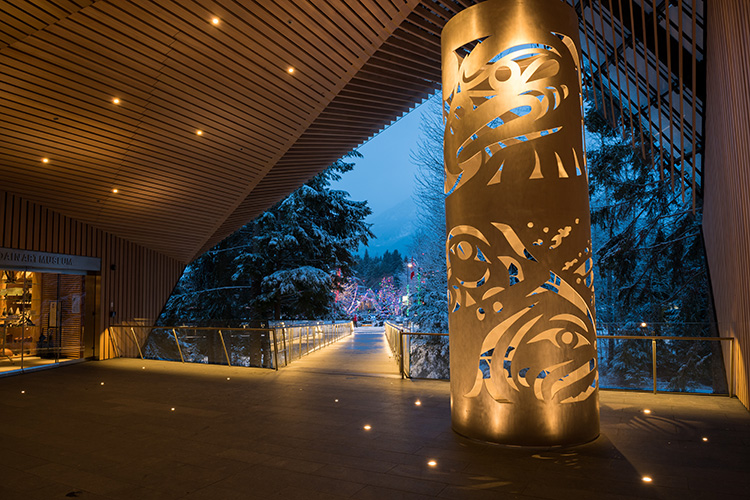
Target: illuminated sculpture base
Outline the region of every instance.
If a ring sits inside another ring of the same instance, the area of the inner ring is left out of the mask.
[[[538,446],[542,447],[553,446],[576,445],[592,441],[599,436],[598,400],[593,398],[582,408],[561,408],[555,404],[542,405],[521,410],[509,407],[499,411],[491,403],[485,412],[477,405],[471,408],[465,408],[458,414],[459,409],[452,406],[452,427],[455,432],[469,438],[495,443],[522,446]]]
[[[550,446],[580,443],[595,439],[599,431],[595,312],[587,172],[583,143],[582,101],[579,70],[578,21],[574,10],[559,0],[490,0],[461,11],[443,29],[443,92],[445,128],[444,143],[450,345],[452,422],[454,431],[472,438],[514,445]]]

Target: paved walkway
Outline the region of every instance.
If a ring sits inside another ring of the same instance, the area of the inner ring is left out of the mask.
[[[638,498],[696,499],[745,499],[750,488],[750,415],[737,400],[724,397],[678,396],[602,391],[601,396],[601,437],[583,446],[549,450],[502,447],[465,440],[451,431],[448,382],[394,378],[384,363],[387,358],[375,335],[364,332],[277,372],[260,369],[128,359],[94,362],[0,379],[0,497],[4,500],[92,499],[185,500],[279,498],[289,500],[478,499],[615,499]],[[365,366],[373,366],[385,376],[360,376]],[[654,479],[650,484],[641,480],[646,474]]]
[[[345,338],[312,354],[292,362],[285,370],[320,373],[367,376],[400,378],[397,364],[394,360],[384,335],[384,327],[358,327],[352,335]]]

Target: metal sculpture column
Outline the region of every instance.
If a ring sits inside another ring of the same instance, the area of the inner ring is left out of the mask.
[[[446,24],[442,36],[446,210],[452,417],[454,431],[470,437],[507,444],[544,446],[578,443],[593,439],[599,434],[597,359],[588,185],[584,149],[577,18],[573,9],[558,0],[490,0],[462,11]]]

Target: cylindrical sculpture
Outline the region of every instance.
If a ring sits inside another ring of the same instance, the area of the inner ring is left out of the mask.
[[[444,26],[442,37],[444,123],[444,145],[446,205],[452,420],[454,430],[468,437],[515,445],[549,446],[579,443],[594,439],[599,434],[597,358],[588,184],[584,149],[577,18],[574,10],[559,0],[491,0],[463,10]]]

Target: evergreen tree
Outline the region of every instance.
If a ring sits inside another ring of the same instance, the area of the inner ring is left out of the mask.
[[[339,160],[264,213],[202,256],[189,266],[167,304],[160,320],[160,324],[220,324],[227,325],[250,321],[287,318],[320,318],[331,314],[335,291],[340,289],[351,273],[355,258],[353,254],[361,243],[365,244],[372,236],[365,219],[371,212],[366,202],[351,201],[347,192],[331,189],[330,184],[352,168],[354,164]]]
[[[696,193],[696,210],[692,209],[691,179],[677,171],[674,188],[670,182],[670,159],[664,156],[660,165],[657,152],[653,164],[641,157],[641,144],[624,139],[590,105],[586,117],[593,243],[595,258],[597,317],[600,335],[710,336],[713,315],[701,230],[702,193]],[[710,344],[674,341],[670,344],[660,341],[659,370],[661,378],[668,379],[666,387],[670,390],[685,390],[698,379],[711,380],[712,364],[706,362],[711,353]],[[600,342],[600,368],[606,374],[622,381],[625,385],[648,386],[651,372],[651,342],[634,340]],[[646,135],[644,146],[651,144]],[[711,358],[720,362],[721,356]]]
[[[424,331],[446,332],[448,328],[447,271],[445,252],[445,200],[444,187],[442,100],[437,94],[424,104],[427,108],[421,124],[421,134],[417,150],[412,156],[412,160],[417,166],[415,198],[420,225],[416,233],[413,248],[415,278],[409,280],[411,298],[410,319]]]

